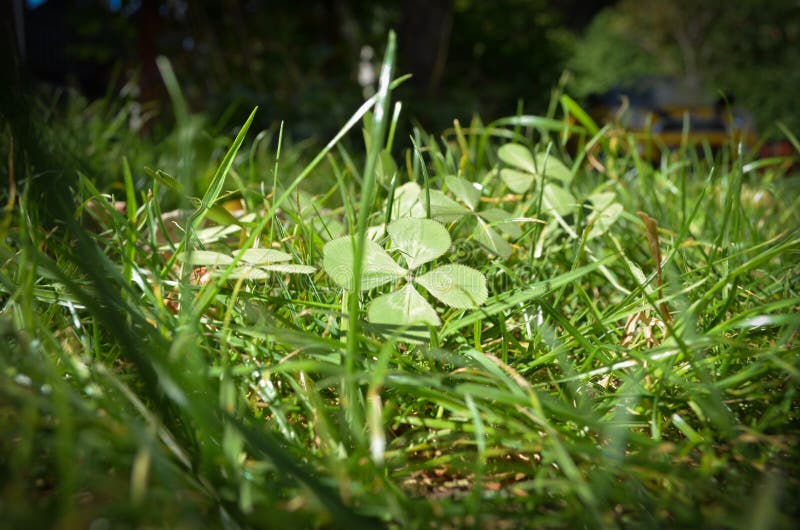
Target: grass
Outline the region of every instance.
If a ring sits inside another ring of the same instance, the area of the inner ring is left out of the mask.
[[[308,528],[674,528],[794,528],[798,515],[798,450],[800,175],[782,160],[755,160],[731,146],[716,153],[687,147],[652,163],[609,127],[598,128],[566,98],[546,117],[519,115],[485,125],[477,119],[436,136],[417,130],[408,142],[387,135],[404,116],[390,111],[391,77],[315,157],[285,142],[279,129],[256,134],[245,127],[214,150],[207,167],[193,150],[197,122],[181,104],[177,80],[163,61],[160,66],[178,110],[173,143],[135,147],[154,151],[121,153],[104,171],[119,178],[82,174],[49,212],[42,212],[32,184],[45,169],[37,158],[10,160],[5,175],[16,187],[5,190],[0,267],[0,528]],[[408,330],[376,325],[365,318],[368,302],[398,287],[393,283],[351,295],[330,279],[322,264],[326,242],[339,235],[355,235],[355,257],[370,236],[402,262],[380,226],[407,211],[397,191],[405,182],[417,182],[421,215],[442,218],[441,195],[465,207],[447,175],[482,184],[475,212],[501,207],[513,221],[444,214],[444,224],[453,240],[449,253],[429,266],[456,263],[480,270],[490,289],[486,303],[469,310],[436,305],[442,326],[412,330],[423,342],[403,339]],[[253,280],[236,272],[246,249],[256,247],[285,252],[289,263],[317,267],[311,274],[273,269]],[[519,169],[500,149],[511,142],[537,158],[529,190],[513,194],[498,169]],[[186,249],[202,249],[233,257],[233,264],[194,266],[175,258]],[[147,172],[126,160],[176,160]],[[492,251],[490,228],[512,248],[509,255]],[[175,228],[163,205],[178,202],[184,210]],[[548,159],[562,161],[569,174],[554,177]],[[236,197],[241,212],[219,208]],[[98,149],[109,144],[109,135],[97,135]],[[356,149],[360,122],[366,145]],[[394,64],[390,45],[384,68]]]

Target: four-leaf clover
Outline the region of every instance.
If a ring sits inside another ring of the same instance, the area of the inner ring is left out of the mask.
[[[366,239],[360,289],[364,291],[404,278],[407,282],[398,290],[376,297],[367,308],[369,322],[403,327],[422,324],[441,326],[441,321],[436,311],[414,286],[420,285],[441,302],[451,307],[462,309],[476,308],[484,303],[488,297],[486,280],[482,273],[472,268],[457,264],[446,264],[420,275],[414,275],[421,266],[443,255],[451,246],[451,239],[447,230],[439,223],[430,219],[402,218],[389,223],[387,230],[392,242],[392,248],[398,251],[407,266],[402,268],[377,242]],[[354,241],[352,237],[342,237],[331,241],[325,245],[323,267],[334,282],[346,289],[353,290]]]

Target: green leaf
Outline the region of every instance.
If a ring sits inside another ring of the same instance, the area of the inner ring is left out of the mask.
[[[267,271],[261,268],[249,266],[242,266],[234,269],[228,276],[229,279],[266,280],[272,275]]]
[[[564,216],[572,213],[576,205],[576,200],[571,193],[558,186],[550,184],[546,184],[543,191],[543,203],[545,211],[551,213],[555,212],[560,216]]]
[[[618,203],[612,203],[609,206],[602,210],[596,210],[588,217],[588,222],[591,227],[588,237],[593,238],[605,233],[616,221],[624,211],[622,205]]]
[[[571,182],[572,176],[570,169],[566,165],[551,154],[540,153],[536,155],[536,164],[539,170],[537,174],[541,174],[546,177],[559,180],[567,184]]]
[[[335,219],[331,218],[326,219],[320,216],[313,219],[312,222],[312,226],[314,230],[323,240],[328,241],[341,236],[346,232],[345,226],[342,223]]]
[[[382,247],[373,241],[367,239],[364,243],[364,258],[360,290],[368,290],[405,276],[408,272],[395,262]],[[346,289],[352,289],[354,256],[353,251],[353,239],[349,236],[332,240],[323,247],[323,267],[325,271],[337,284]]]
[[[423,219],[427,217],[425,203],[425,196],[421,188],[416,183],[410,182],[398,187],[395,191],[391,219],[394,220],[409,217]],[[457,220],[467,214],[468,210],[439,190],[429,190],[432,218],[445,222]]]
[[[421,193],[421,189],[415,182],[408,182],[396,188],[394,194],[393,206],[391,216],[391,220],[408,217],[419,217],[412,212],[419,203],[419,198]],[[424,218],[424,208],[422,212]]]
[[[565,94],[560,97],[560,102],[563,108],[571,114],[586,128],[590,135],[595,135],[599,132],[599,128],[592,118],[571,98]]]
[[[475,308],[483,304],[488,299],[488,293],[486,280],[483,274],[477,270],[460,264],[448,264],[437,268],[415,279],[415,281],[424,287],[440,301],[452,307],[462,309]]]
[[[389,324],[399,326],[410,326],[416,324],[429,324],[433,326],[440,326],[441,322],[435,310],[419,293],[411,284],[406,284],[400,290],[377,297],[370,304],[368,308],[368,318],[371,323],[382,324]]]
[[[253,248],[246,250],[242,255],[241,260],[251,264],[262,264],[282,262],[291,260],[292,256],[287,253],[273,249]]]
[[[431,215],[434,219],[446,222],[457,220],[470,212],[468,210],[439,190],[430,190],[430,195]],[[421,219],[425,217],[425,207],[420,201],[418,204]]]
[[[162,170],[158,169],[154,170],[148,167],[144,168],[145,173],[154,178],[157,182],[174,191],[180,193],[184,193],[183,185],[173,177]]]
[[[385,149],[380,153],[377,167],[378,179],[384,183],[388,182],[392,177],[398,173],[398,169],[390,151]]]
[[[500,208],[487,208],[479,212],[478,215],[490,223],[492,227],[496,227],[503,232],[513,238],[521,237],[522,231],[516,223],[512,214]]]
[[[239,220],[228,210],[223,206],[219,204],[213,204],[208,210],[207,215],[211,221],[221,225],[235,224],[239,224]],[[194,197],[189,200],[195,208],[199,208],[201,205],[201,199]]]
[[[345,229],[342,223],[329,214],[327,210],[311,195],[297,188],[293,193],[292,199],[285,202],[285,209],[294,213],[303,222],[310,225],[315,233],[320,236],[323,240],[328,241],[345,234]]]
[[[534,179],[534,175],[530,173],[507,168],[502,168],[499,173],[502,180],[511,191],[518,194],[526,193],[532,186]]]
[[[473,232],[473,238],[480,244],[489,251],[499,256],[504,259],[508,258],[511,254],[513,250],[511,246],[502,236],[489,226],[486,221],[479,217],[478,223]]]
[[[215,203],[223,187],[226,178],[234,162],[236,156],[242,144],[257,111],[259,107],[255,107],[242,127],[224,157],[217,169],[201,201],[201,204],[191,217],[193,228],[198,228],[204,218],[208,213],[209,208]]]
[[[237,232],[241,231],[241,227],[234,225],[228,225],[222,226],[216,225],[196,231],[197,238],[204,244],[206,244],[217,241]]]
[[[316,267],[300,264],[277,264],[273,265],[268,265],[261,267],[268,271],[293,274],[312,274],[317,271]]]
[[[440,223],[429,219],[422,219],[407,218],[394,221],[386,228],[395,247],[402,253],[410,269],[412,270],[425,263],[433,260],[445,253],[451,245],[451,239],[449,233]]]
[[[614,202],[616,198],[616,194],[612,192],[600,192],[591,194],[588,198],[596,210],[604,210]]]
[[[480,201],[481,191],[475,187],[473,183],[453,175],[448,175],[444,177],[446,185],[454,195],[462,201],[472,210],[476,209]]]
[[[529,149],[522,145],[514,143],[509,143],[500,147],[498,151],[498,156],[505,164],[532,174],[537,174],[536,167],[533,158]]]
[[[461,318],[448,322],[447,326],[441,331],[440,337],[448,336],[459,330],[463,329],[491,315],[498,314],[520,304],[526,303],[537,298],[553,292],[564,286],[574,282],[616,260],[618,256],[609,256],[601,260],[560,275],[555,276],[533,283],[527,289],[511,289],[495,295],[489,300],[489,304],[477,311],[473,311]]]
[[[296,215],[299,220],[308,225],[325,241],[329,241],[345,234],[344,226],[320,204],[317,203],[317,199],[311,195],[301,190],[295,189],[292,193],[292,198],[284,202],[284,209],[291,212]]]
[[[214,266],[223,266],[233,263],[233,259],[231,256],[217,252],[200,250],[196,250],[189,252],[182,252],[176,255],[175,259],[182,262],[185,262],[191,265]]]

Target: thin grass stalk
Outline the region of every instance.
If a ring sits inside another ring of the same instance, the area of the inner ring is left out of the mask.
[[[387,123],[390,119],[388,112],[390,97],[390,82],[395,59],[396,39],[394,32],[390,32],[381,72],[372,126],[370,145],[372,149],[368,154],[363,175],[363,188],[360,203],[354,245],[353,287],[350,295],[348,311],[349,319],[345,365],[344,397],[345,402],[346,420],[351,434],[362,428],[364,421],[359,421],[363,416],[358,405],[359,399],[355,373],[355,360],[359,353],[359,337],[360,329],[358,318],[360,310],[359,297],[367,226],[372,207],[376,176],[376,169],[384,139]]]

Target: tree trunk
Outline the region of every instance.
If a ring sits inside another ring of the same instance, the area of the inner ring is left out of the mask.
[[[428,95],[434,95],[439,88],[446,64],[453,22],[453,0],[404,0],[400,35],[401,65],[403,72],[414,74],[411,82],[415,87]]]

